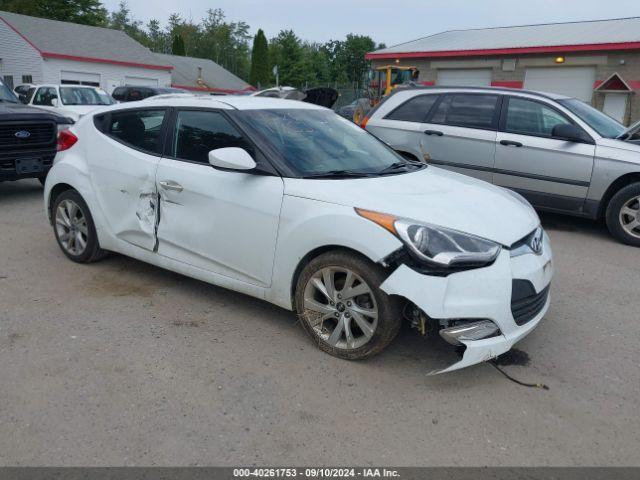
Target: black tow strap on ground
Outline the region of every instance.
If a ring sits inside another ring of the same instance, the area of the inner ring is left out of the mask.
[[[537,388],[547,390],[549,390],[549,388],[546,384],[542,383],[526,383],[516,379],[510,375],[497,365],[497,363],[493,360],[489,363],[508,379],[513,382],[519,385],[526,387],[533,388]]]

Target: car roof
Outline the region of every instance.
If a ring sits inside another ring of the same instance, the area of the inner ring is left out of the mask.
[[[523,89],[519,89],[502,87],[483,87],[461,86],[411,86],[409,87],[401,87],[394,90],[393,93],[405,92],[408,91],[439,91],[443,90],[458,91],[468,91],[489,92],[493,92],[505,94],[515,94],[522,93],[546,98],[556,100],[569,99],[570,97],[554,93]]]
[[[95,89],[102,88],[98,86],[85,85],[65,84],[31,84],[31,86],[36,88],[45,87],[55,87],[53,88],[67,87],[82,88]]]
[[[153,97],[151,97],[135,103],[140,105],[149,106],[189,107],[234,110],[277,109],[295,109],[318,110],[328,110],[323,107],[299,101],[267,97],[259,97],[235,95],[230,95],[222,97],[216,96],[200,96],[181,94],[170,94]],[[132,108],[132,101],[127,104],[118,104],[124,108]]]

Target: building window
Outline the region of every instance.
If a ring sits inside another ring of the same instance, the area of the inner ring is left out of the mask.
[[[22,83],[28,84],[32,84],[33,82],[33,80],[32,75],[22,75]]]
[[[5,75],[3,78],[3,80],[4,84],[12,90],[13,90],[14,86],[13,77],[12,75]]]

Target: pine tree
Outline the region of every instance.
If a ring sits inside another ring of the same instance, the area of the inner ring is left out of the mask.
[[[254,38],[251,59],[251,67],[249,83],[260,88],[264,88],[271,83],[271,72],[269,58],[269,49],[266,37],[262,29],[259,29]]]
[[[186,56],[185,45],[184,41],[181,35],[177,33],[174,37],[172,47],[172,54],[175,55],[182,56]]]

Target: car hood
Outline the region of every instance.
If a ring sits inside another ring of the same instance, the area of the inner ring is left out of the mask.
[[[0,114],[3,120],[29,120],[33,119],[36,120],[46,118],[54,120],[57,123],[68,123],[68,119],[63,116],[53,112],[30,106],[20,103],[16,104],[10,103],[0,102]]]
[[[601,138],[603,139],[598,140],[597,145],[598,148],[606,147],[608,149],[613,149],[625,151],[624,158],[620,159],[627,161],[632,161],[635,163],[640,163],[640,145],[627,141],[616,139]]]
[[[336,102],[339,96],[338,91],[332,88],[326,87],[317,87],[305,91],[305,96],[303,100],[304,102],[313,104],[321,106],[328,108],[332,108]]]
[[[531,206],[520,201],[506,190],[476,179],[430,166],[425,169],[412,173],[371,178],[322,180],[316,179],[285,179],[285,195],[294,196],[371,210],[403,217],[476,235],[509,246],[526,236],[540,224],[539,218]]]

